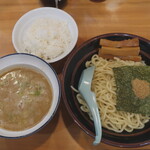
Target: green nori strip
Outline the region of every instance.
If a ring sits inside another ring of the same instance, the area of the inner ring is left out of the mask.
[[[124,67],[119,67],[113,68],[114,75],[116,83],[116,87],[117,100],[116,109],[120,111],[123,111],[147,115],[150,115],[150,95],[146,97],[143,99],[141,99],[137,97],[132,89],[132,86],[131,81],[135,79],[144,80],[150,83],[150,66],[122,66]]]

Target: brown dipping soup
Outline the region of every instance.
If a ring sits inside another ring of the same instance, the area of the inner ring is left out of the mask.
[[[37,72],[30,69],[28,69],[24,67],[19,67],[6,72],[0,74],[0,128],[1,128],[14,131],[18,131],[27,129],[32,127],[40,122],[48,112],[50,108],[52,100],[53,94],[51,85],[43,75]]]

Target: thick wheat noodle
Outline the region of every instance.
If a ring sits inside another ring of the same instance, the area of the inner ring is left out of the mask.
[[[95,66],[95,70],[93,79],[92,84],[92,90],[95,92],[98,106],[99,107],[102,124],[102,126],[108,129],[116,132],[120,132],[124,131],[131,132],[135,129],[139,129],[143,128],[145,123],[149,121],[150,117],[139,114],[130,113],[121,111],[117,111],[115,106],[116,104],[116,92],[115,94],[116,87],[112,68],[115,67],[123,66],[128,65],[132,66],[133,65],[143,65],[145,64],[141,62],[127,61],[120,60],[119,58],[115,58],[115,60],[112,60],[108,61],[102,58],[97,55],[93,55],[91,61],[86,62],[86,67]],[[82,111],[87,112],[89,115],[92,120],[92,117],[89,110],[87,105],[80,94],[77,94],[77,98],[81,106]]]

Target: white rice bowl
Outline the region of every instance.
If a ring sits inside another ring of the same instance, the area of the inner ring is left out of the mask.
[[[38,56],[42,58],[49,63],[55,62],[63,58],[69,54],[73,49],[77,41],[78,37],[78,29],[76,24],[74,20],[69,14],[62,10],[55,8],[48,7],[44,7],[42,8],[38,8],[30,11],[22,16],[17,22],[14,27],[12,34],[12,40],[15,50],[19,53],[29,53]]]

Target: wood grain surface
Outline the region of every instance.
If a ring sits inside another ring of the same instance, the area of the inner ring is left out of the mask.
[[[79,31],[79,36],[78,41],[76,46],[78,46],[85,41],[95,36],[102,34],[115,32],[119,32],[135,34],[141,36],[145,38],[150,39],[150,0],[102,0],[98,2],[94,2],[89,0],[67,0],[60,8],[71,14],[76,21],[78,25]],[[52,121],[41,130],[37,133],[25,138],[17,139],[6,139],[0,138],[0,150],[61,150],[59,149],[66,150],[121,150],[122,148],[115,147],[102,143],[97,146],[92,146],[93,139],[84,133],[75,123],[69,115],[63,103],[62,99],[58,110],[55,116]],[[51,0],[0,0],[0,57],[12,53],[16,53],[12,44],[12,30],[17,20],[25,13],[35,8],[53,6],[49,4]],[[52,65],[60,77],[61,75],[63,66],[66,60],[69,55],[61,61],[52,64]],[[146,150],[150,149],[150,145],[138,148],[131,148],[136,149]],[[128,148],[123,148],[125,150],[130,149]]]

